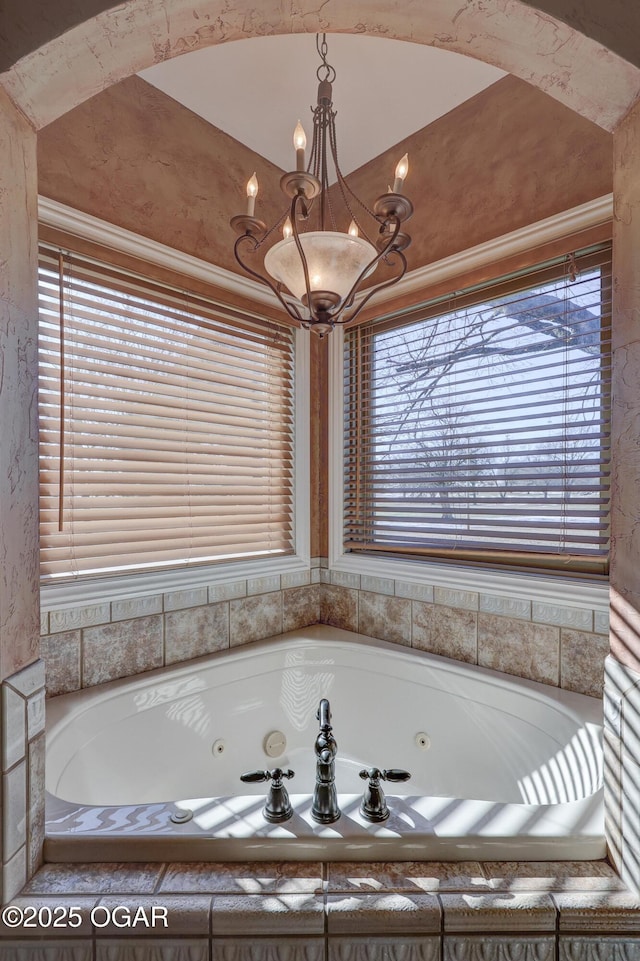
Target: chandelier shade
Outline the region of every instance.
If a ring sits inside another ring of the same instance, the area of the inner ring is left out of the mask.
[[[377,250],[365,239],[336,231],[311,231],[298,236],[306,260],[310,292],[327,291],[339,296],[340,304],[344,302],[360,276],[377,256]],[[264,260],[265,269],[275,281],[285,286],[292,295],[305,305],[308,300],[304,268],[295,239],[290,237],[275,244],[266,254]],[[377,267],[374,263],[372,271]]]
[[[352,321],[375,293],[398,282],[408,268],[404,252],[411,238],[399,229],[414,211],[411,202],[401,193],[408,170],[408,158],[406,153],[396,167],[392,188],[378,198],[371,209],[353,193],[340,171],[332,93],[335,70],[327,61],[326,34],[315,41],[322,62],[317,71],[318,85],[317,105],[313,110],[313,142],[306,163],[306,136],[299,120],[294,132],[295,170],[281,176],[280,185],[290,205],[270,228],[255,215],[258,183],[254,173],[246,187],[247,212],[233,217],[230,224],[238,233],[234,248],[236,260],[248,274],[271,289],[289,315],[301,325],[323,336],[337,325]],[[274,232],[281,227],[285,238],[274,243]],[[339,230],[338,224],[351,223],[347,232]],[[335,182],[330,185],[330,167],[335,171]]]

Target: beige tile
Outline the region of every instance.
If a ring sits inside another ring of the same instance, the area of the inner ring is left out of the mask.
[[[565,689],[597,697],[602,697],[604,684],[604,662],[609,653],[609,638],[605,636],[562,628],[560,638],[560,685]]]
[[[279,591],[281,588],[281,582],[280,575],[277,574],[273,575],[266,575],[261,577],[248,579],[246,583],[247,595],[254,595],[265,594]]]
[[[609,611],[593,611],[594,625],[594,632],[609,635]]]
[[[206,605],[208,600],[208,593],[206,587],[171,592],[163,594],[163,608],[165,612],[181,610]]]
[[[226,602],[221,603],[172,611],[165,614],[165,663],[170,664],[186,660],[217,651],[228,648],[229,644],[229,608]]]
[[[310,625],[318,623],[320,614],[320,593],[317,585],[311,585],[287,589],[282,591],[283,605],[283,631],[295,630]]]
[[[480,612],[478,616],[478,665],[557,686],[559,682],[559,627],[531,623],[527,621]]]
[[[477,615],[474,611],[414,601],[412,607],[412,647],[471,663],[477,663]]]
[[[24,759],[2,777],[2,797],[3,801],[2,812],[2,855],[4,861],[9,861],[26,842],[27,832],[27,765]]]
[[[23,941],[2,941],[3,961],[93,961],[93,943],[88,940],[78,940],[72,941],[63,939],[38,945],[34,955],[33,946],[25,945]]]
[[[446,936],[443,940],[443,961],[555,961],[556,953],[555,936],[537,936],[524,934],[492,935],[490,939],[482,935],[470,935]],[[597,960],[575,955],[570,961],[595,961]]]
[[[241,894],[322,893],[322,865],[318,862],[256,862],[248,864],[238,863],[170,863],[159,887],[159,893],[190,894],[194,893]]]
[[[27,702],[27,736],[30,741],[45,729],[45,691],[41,690],[30,697]]]
[[[427,602],[433,602],[434,596],[434,589],[432,585],[419,583],[401,581],[395,580],[395,592],[396,596]]]
[[[395,591],[395,584],[393,579],[384,578],[370,575],[361,575],[360,590],[381,594],[394,595]]]
[[[254,595],[238,599],[234,599],[229,602],[230,614],[230,643],[232,647],[278,634],[282,632],[282,595],[280,591],[276,592]]]
[[[131,933],[127,939],[96,939],[96,961],[209,961],[209,953],[208,940],[199,938],[169,939],[150,938],[142,943],[138,938],[132,938]]]
[[[532,620],[580,630],[591,631],[593,627],[593,612],[589,609],[570,607],[534,601],[532,607]]]
[[[393,937],[360,938],[356,937],[332,937],[328,943],[328,961],[441,961],[440,937],[435,935],[411,938],[399,936]]]
[[[636,937],[632,936],[604,937],[596,934],[592,936],[574,936],[564,935],[559,938],[558,947],[558,961],[640,961],[640,946]]]
[[[209,603],[214,603],[246,596],[247,592],[247,584],[246,580],[227,583],[210,585],[208,589],[208,597]]]
[[[458,890],[469,888],[476,890],[489,889],[489,883],[485,878],[481,865],[477,862],[344,862],[331,862],[327,865],[328,879],[328,891],[332,893],[339,892],[358,893],[394,891],[407,892],[421,892]]]
[[[320,934],[324,932],[323,898],[308,894],[288,894],[268,895],[234,894],[232,895],[214,895],[212,902],[212,933],[214,937],[223,935],[252,937],[261,935]]]
[[[29,876],[32,876],[42,863],[44,835],[45,831],[45,735],[43,734],[30,743],[28,753],[29,774],[27,802],[29,806],[28,817],[27,850]]]
[[[610,933],[615,934],[640,931],[640,897],[628,891],[600,892],[589,891],[580,893],[566,892],[551,895],[559,913],[559,927],[561,931]]]
[[[26,726],[26,702],[24,698],[7,685],[2,685],[2,768],[5,772],[25,756]]]
[[[358,591],[330,584],[323,584],[320,595],[320,619],[321,623],[334,627],[357,632],[358,628]]]
[[[26,845],[23,845],[7,862],[2,864],[2,891],[4,903],[10,903],[15,896],[22,890],[25,884],[27,876],[27,858]],[[2,954],[3,961],[5,961],[5,955]]]
[[[162,615],[151,615],[145,617],[124,621],[84,630],[82,643],[83,661],[83,686],[90,686],[114,679],[139,673],[161,666],[163,662],[163,626]]]
[[[211,896],[191,894],[188,898],[164,893],[162,897],[145,895],[130,896],[120,895],[111,895],[100,899],[93,912],[96,933],[99,937],[136,936],[172,938],[193,936],[207,937],[210,929]],[[133,927],[126,927],[128,918],[135,918],[138,911],[144,912],[144,918],[139,914],[140,922]]]
[[[24,894],[59,894],[63,895],[82,894],[153,894],[164,870],[164,865],[160,863],[128,863],[112,862],[108,864],[94,863],[60,864],[49,863],[44,865],[25,887]]]
[[[480,594],[479,605],[479,609],[484,612],[530,620],[531,618],[531,601],[526,599],[509,597],[500,595],[484,594]]]
[[[361,575],[352,572],[332,571],[330,573],[330,583],[336,586],[350,589],[359,590],[361,585]]]
[[[330,894],[327,898],[327,929],[329,934],[355,934],[366,935],[439,933],[441,926],[441,911],[437,896],[433,894],[415,893],[409,894],[396,892],[361,895],[349,894]]]
[[[492,889],[511,891],[561,892],[570,891],[585,892],[596,891],[615,891],[626,890],[621,880],[611,866],[605,861],[574,861],[542,862],[531,861],[527,862],[486,862],[483,866]]]
[[[53,696],[81,689],[81,630],[75,630],[41,638],[41,655],[45,665],[47,696]]]
[[[21,670],[6,679],[6,683],[20,694],[27,698],[45,686],[45,669],[43,659],[37,659]]]
[[[160,613],[163,611],[163,598],[161,594],[152,595],[134,598],[127,598],[111,602],[111,621],[125,620],[137,617]]]
[[[411,638],[411,601],[407,599],[364,591],[360,591],[358,602],[358,631],[366,635],[409,646]]]
[[[435,603],[455,608],[462,608],[477,611],[479,606],[479,596],[476,592],[436,586],[434,589],[434,599]]]
[[[325,956],[324,937],[309,938],[300,938],[278,937],[275,941],[267,938],[231,938],[220,939],[213,938],[211,942],[211,961],[326,961]],[[357,961],[354,957],[350,961]]]
[[[444,914],[444,932],[490,932],[501,933],[522,931],[539,932],[554,932],[556,925],[556,909],[550,895],[534,892],[509,893],[499,894],[485,892],[475,893],[445,893],[440,896]]]
[[[65,632],[106,623],[110,621],[110,603],[104,603],[90,606],[59,611],[51,611],[49,615],[50,633]]]
[[[282,590],[298,587],[302,587],[311,583],[310,572],[309,570],[302,570],[304,571],[299,571],[287,573],[281,575],[281,586]]]

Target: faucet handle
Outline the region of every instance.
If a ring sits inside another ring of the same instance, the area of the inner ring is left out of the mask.
[[[411,778],[410,772],[402,769],[385,769],[381,774],[382,779],[392,782],[405,782]]]
[[[290,779],[294,777],[294,771],[290,769],[286,770],[276,768],[272,770],[258,770],[242,774],[239,779],[246,783],[257,783],[267,781],[271,781],[270,787],[263,813],[265,819],[271,823],[278,823],[289,819],[292,815],[293,811],[287,791],[283,783],[283,778]]]
[[[360,808],[360,814],[367,820],[375,823],[386,820],[390,813],[383,791],[380,785],[380,779],[395,782],[407,781],[412,775],[404,769],[387,769],[383,770],[373,767],[369,769],[364,769],[359,772],[360,778],[368,781]]]
[[[375,768],[364,769],[359,772],[359,778],[373,780],[387,780],[393,782],[403,782],[409,780],[411,776],[410,772],[402,769],[388,769],[382,770]]]
[[[290,769],[285,771],[279,768],[271,770],[257,770],[240,775],[240,780],[246,783],[258,783],[271,780],[281,780],[283,777],[289,779],[293,777],[295,772]]]
[[[246,783],[256,783],[263,782],[270,779],[270,772],[261,770],[256,770],[251,772],[245,773],[240,776],[240,780]]]

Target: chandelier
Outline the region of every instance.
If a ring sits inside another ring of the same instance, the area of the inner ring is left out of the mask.
[[[291,202],[271,228],[254,215],[258,184],[255,174],[247,181],[247,213],[232,217],[230,224],[238,234],[234,247],[235,259],[248,274],[271,289],[292,319],[323,336],[337,325],[352,321],[374,294],[398,282],[408,267],[403,251],[410,243],[409,235],[401,231],[401,226],[413,213],[412,203],[401,193],[408,170],[408,158],[406,154],[396,166],[393,187],[375,201],[371,210],[356,196],[345,181],[339,166],[332,88],[337,73],[327,60],[326,34],[316,36],[316,46],[322,62],[316,72],[318,83],[317,107],[313,108],[313,137],[308,163],[305,158],[307,142],[305,133],[299,120],[293,135],[297,169],[281,176],[280,187]],[[274,234],[281,229],[282,239],[273,244]],[[330,187],[331,167],[336,175]]]

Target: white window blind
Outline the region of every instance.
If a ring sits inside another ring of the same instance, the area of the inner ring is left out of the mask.
[[[457,560],[600,573],[606,571],[608,549],[610,334],[611,273],[609,245],[602,245],[473,290],[462,291],[401,315],[347,331],[345,353],[345,549],[352,551],[435,556]]]
[[[76,256],[42,248],[40,262],[40,451],[41,571],[43,578],[192,564],[293,552],[293,330],[227,313],[201,299]]]

